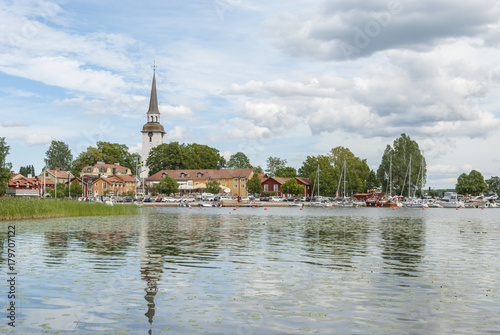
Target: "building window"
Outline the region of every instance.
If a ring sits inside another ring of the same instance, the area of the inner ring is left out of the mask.
[[[222,182],[225,182],[225,179],[222,179]]]
[[[199,185],[199,182],[195,182],[195,185]]]
[[[234,184],[234,187],[235,189],[239,187],[238,186],[237,184]]]
[[[224,187],[227,185],[223,184],[220,186]]]
[[[276,183],[274,186],[274,192],[278,192],[278,186]]]
[[[245,182],[245,178],[241,178],[240,181],[241,182]]]
[[[104,182],[102,185],[102,189],[107,189],[107,184]]]
[[[202,173],[200,171],[197,175],[198,178],[201,178],[202,177]]]
[[[95,194],[94,192],[95,196],[98,196],[98,190],[95,190]]]
[[[245,188],[245,184],[241,184],[241,188],[244,189]]]
[[[269,187],[266,183],[264,186],[264,192],[268,192],[269,188]]]
[[[98,183],[95,183],[95,187],[98,187]]]
[[[238,178],[234,178],[234,182],[237,183],[238,182]]]

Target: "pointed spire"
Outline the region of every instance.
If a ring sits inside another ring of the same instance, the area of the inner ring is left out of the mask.
[[[159,114],[158,102],[157,97],[156,86],[155,73],[155,69],[154,71],[150,100],[149,110],[148,110],[147,114]]]

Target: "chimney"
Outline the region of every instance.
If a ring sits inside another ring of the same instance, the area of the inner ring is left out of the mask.
[[[104,163],[104,162],[100,160],[98,160],[96,164],[99,165],[105,164]]]
[[[117,160],[114,164],[114,165],[119,166],[120,166],[120,164]]]
[[[217,168],[217,170],[221,170],[222,166],[221,168],[221,165],[218,165]]]
[[[112,170],[112,174],[115,175],[116,175],[116,168],[113,168]]]

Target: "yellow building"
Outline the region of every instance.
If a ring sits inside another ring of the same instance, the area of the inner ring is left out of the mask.
[[[97,196],[96,197],[105,195],[110,196],[125,196],[129,192],[136,192],[137,181],[134,177],[125,175],[114,175],[112,176],[104,176],[97,179],[93,182],[93,196]]]
[[[222,193],[226,193],[233,196],[248,196],[247,185],[248,180],[253,176],[253,169],[221,169],[199,170],[180,170],[163,170],[146,179],[146,184],[148,187],[152,187],[159,183],[161,179],[167,175],[171,177],[178,182],[180,190],[199,192],[203,192],[206,188],[206,184],[214,180],[219,183]]]

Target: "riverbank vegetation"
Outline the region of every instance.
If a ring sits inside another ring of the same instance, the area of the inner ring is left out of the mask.
[[[139,212],[139,208],[131,204],[116,205],[112,206],[101,203],[82,202],[66,200],[42,199],[32,199],[8,197],[0,198],[0,221],[5,220],[35,219],[40,218],[68,217],[81,216],[117,215],[134,214]]]

